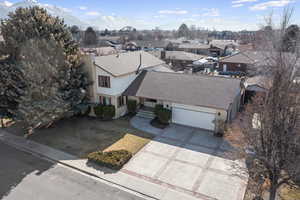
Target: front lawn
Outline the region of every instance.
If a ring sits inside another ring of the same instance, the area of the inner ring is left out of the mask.
[[[150,141],[154,136],[148,133],[136,129],[131,126],[129,122],[129,117],[123,117],[123,118],[111,121],[101,121],[97,119],[86,117],[73,117],[75,118],[66,119],[58,122],[48,129],[42,129],[36,130],[35,134],[29,137],[29,139],[52,147],[77,156],[82,158],[86,158],[87,154],[96,151],[118,150],[122,149],[127,150],[134,154]],[[21,124],[17,123],[7,128],[7,131],[20,136],[24,135],[24,131]]]

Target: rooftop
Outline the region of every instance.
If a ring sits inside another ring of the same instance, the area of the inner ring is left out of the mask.
[[[125,91],[123,95],[142,97],[155,99],[190,105],[208,107],[227,110],[240,90],[240,79],[217,77],[201,75],[193,75],[174,73],[163,72],[143,71],[132,83]]]
[[[97,66],[114,76],[120,76],[132,73],[136,71],[139,67],[141,65],[140,69],[144,69],[152,67],[159,66],[164,64],[164,61],[163,61],[152,55],[146,52],[142,51],[136,51],[132,52],[128,52],[111,55],[105,56],[98,56],[94,58],[95,64]]]
[[[236,54],[228,56],[220,60],[220,62],[236,63],[253,64],[257,62],[262,61],[264,57],[266,57],[262,52],[256,51],[243,51],[245,52],[240,52]]]

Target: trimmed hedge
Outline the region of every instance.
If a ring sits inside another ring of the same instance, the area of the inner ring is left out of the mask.
[[[102,118],[103,116],[103,107],[105,106],[101,105],[98,105],[94,107],[94,112],[97,117]]]
[[[112,169],[117,170],[121,169],[124,164],[125,164],[131,159],[132,155],[129,151],[125,150],[115,150],[117,151],[101,152],[102,151],[94,152],[88,154],[88,161],[93,162],[101,166],[107,167]]]
[[[129,113],[131,114],[135,114],[137,109],[137,101],[135,100],[128,100],[127,103],[127,108]]]
[[[115,107],[112,105],[108,105],[110,106],[104,106],[103,109],[103,119],[106,120],[112,120],[115,115]]]
[[[163,105],[159,104],[157,104],[156,106],[155,104],[154,113],[157,117],[158,115],[160,110],[164,109]]]
[[[115,115],[115,107],[112,105],[98,105],[94,107],[94,112],[97,117],[102,119],[105,120],[112,120]]]
[[[156,116],[160,123],[165,124],[169,124],[170,118],[171,120],[172,112],[172,111],[163,107],[163,105],[156,105],[155,108],[154,112]]]

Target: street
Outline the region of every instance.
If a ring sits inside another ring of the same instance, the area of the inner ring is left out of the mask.
[[[88,176],[83,175],[70,169],[39,158],[32,155],[15,149],[1,142],[0,143],[0,199],[7,200],[64,200],[68,199],[77,200],[127,200],[141,200],[145,199],[130,193],[122,190],[116,187],[111,186],[96,179]]]

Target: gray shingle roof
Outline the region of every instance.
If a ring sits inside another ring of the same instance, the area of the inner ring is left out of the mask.
[[[132,73],[136,71],[138,68],[140,64],[140,54],[141,56],[142,64],[140,69],[145,69],[151,67],[158,66],[164,64],[164,61],[163,61],[148,53],[143,51],[137,51],[133,52],[129,52],[111,55],[105,56],[101,56],[95,57],[95,64],[101,68],[114,76],[119,76]]]
[[[238,79],[219,77],[206,76],[182,74],[174,73],[143,71],[132,83],[125,91],[123,95],[142,97],[155,99],[169,101],[189,105],[208,107],[227,110],[240,90],[240,80]]]
[[[182,43],[184,44],[180,44],[178,48],[183,49],[209,49],[210,47],[210,45],[208,44],[192,43]]]
[[[168,59],[173,60],[177,60],[194,61],[199,60],[207,56],[192,53],[183,51],[164,51],[165,53],[165,58]],[[161,57],[161,55],[162,51],[150,51],[148,52],[155,56],[159,58]]]
[[[247,51],[243,52],[240,52],[236,54],[226,57],[220,60],[220,62],[237,63],[252,64],[263,61],[266,56],[263,52],[255,51]]]

